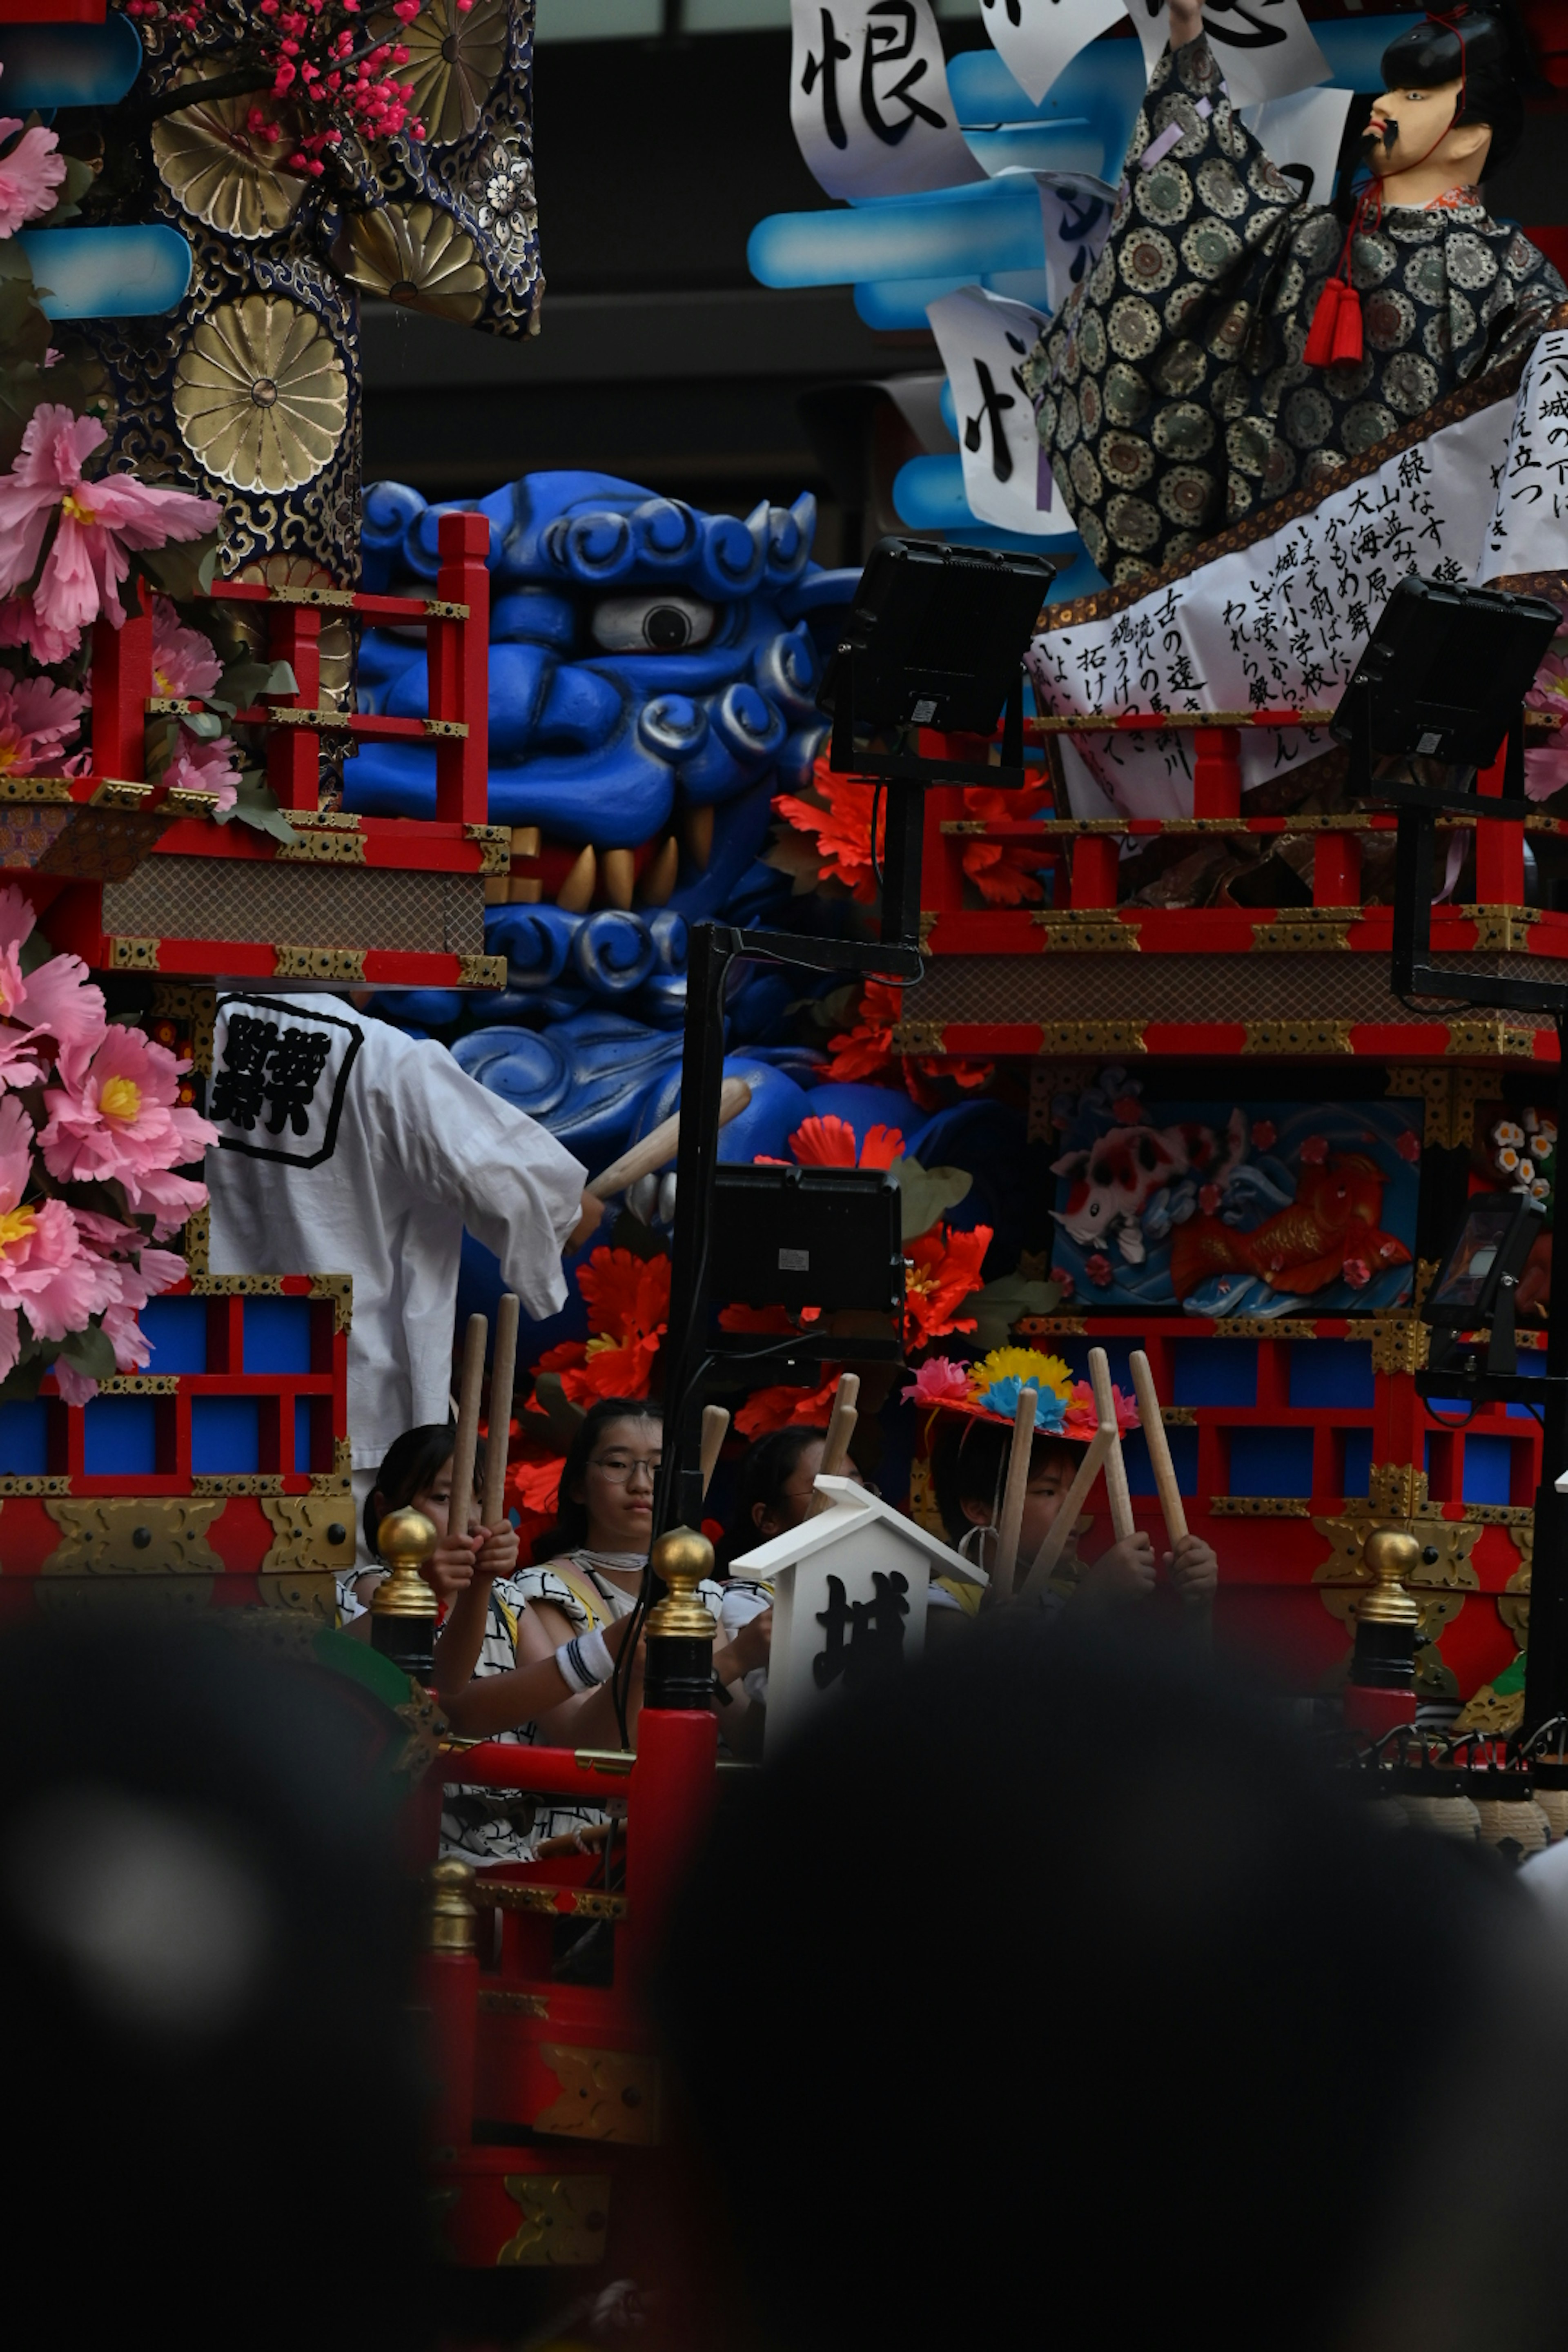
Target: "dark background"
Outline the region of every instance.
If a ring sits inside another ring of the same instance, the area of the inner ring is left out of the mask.
[[[606,471],[705,507],[744,513],[762,498],[784,504],[806,488],[822,500],[819,560],[849,560],[863,535],[897,525],[887,499],[893,472],[921,445],[889,403],[858,399],[848,387],[939,366],[930,335],[875,333],[858,319],[849,288],[775,291],[756,285],[744,260],[749,231],[768,212],[816,209],[827,203],[797,152],[788,116],[789,33],[783,30],[683,36],[676,29],[658,38],[542,41],[537,50],[535,128],[542,258],[548,285],[539,337],[511,343],[383,303],[364,307],[366,478],[399,478],[436,499],[479,495],[528,470],[573,466]],[[1523,151],[1487,190],[1493,211],[1530,226],[1568,223],[1568,97],[1557,96],[1533,110]],[[961,19],[942,26],[948,53],[985,44],[983,24]],[[666,0],[666,23],[679,26],[679,0]],[[1307,0],[1310,17],[1342,13]]]

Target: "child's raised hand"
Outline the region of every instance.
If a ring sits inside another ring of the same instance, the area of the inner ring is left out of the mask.
[[[1092,1605],[1111,1605],[1145,1597],[1153,1591],[1156,1580],[1156,1564],[1152,1540],[1146,1533],[1140,1531],[1114,1544],[1085,1569],[1079,1587],[1079,1599]]]
[[[1172,1552],[1165,1554],[1164,1566],[1173,1584],[1186,1603],[1207,1604],[1215,1595],[1218,1581],[1217,1558],[1212,1547],[1190,1532],[1179,1540]]]
[[[448,1603],[471,1582],[475,1572],[475,1557],[479,1540],[477,1537],[450,1535],[441,1538],[433,1553],[422,1567],[421,1573],[443,1604]]]
[[[479,1548],[473,1563],[473,1574],[479,1578],[510,1577],[516,1569],[519,1549],[517,1530],[504,1519],[498,1527],[479,1529]]]

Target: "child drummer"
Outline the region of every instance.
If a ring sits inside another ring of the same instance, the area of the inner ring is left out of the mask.
[[[926,1365],[907,1397],[939,1406],[930,1464],[937,1504],[950,1542],[988,1571],[994,1552],[1014,1422],[1022,1386],[1034,1383],[1039,1391],[1017,1556],[1016,1588],[1023,1589],[1030,1566],[1058,1518],[1095,1427],[1095,1409],[1086,1383],[1074,1384],[1065,1362],[1037,1351],[1009,1348],[968,1367]],[[1078,1555],[1078,1538],[1092,1522],[1085,1517],[1069,1534],[1040,1603],[1049,1610],[1115,1607],[1145,1600],[1155,1591],[1161,1570],[1185,1604],[1207,1606],[1218,1584],[1217,1559],[1211,1546],[1189,1532],[1159,1558],[1150,1536],[1142,1529],[1111,1544],[1087,1563]],[[935,1608],[973,1612],[986,1605],[987,1590],[952,1580],[933,1584],[931,1601]],[[1119,1426],[1136,1426],[1137,1411],[1131,1399],[1115,1391]]]

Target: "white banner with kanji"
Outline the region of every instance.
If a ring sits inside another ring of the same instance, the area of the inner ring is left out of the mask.
[[[1516,396],[1478,405],[1363,469],[1304,513],[1285,499],[1279,524],[1140,597],[1117,591],[1062,606],[1062,622],[1034,642],[1027,661],[1042,711],[1081,716],[1333,707],[1396,580],[1410,571],[1441,581],[1475,583],[1568,568],[1568,330],[1552,330],[1537,341]],[[1191,731],[1160,737],[1077,735],[1074,744],[1097,785],[1123,814],[1191,814]],[[1249,729],[1241,735],[1244,791],[1305,762],[1329,747],[1325,734]],[[1463,393],[1434,412],[1464,407]]]

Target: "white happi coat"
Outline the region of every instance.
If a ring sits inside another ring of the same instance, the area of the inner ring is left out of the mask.
[[[443,1045],[416,1039],[330,995],[232,994],[219,998],[207,1109],[221,1139],[206,1155],[214,1273],[349,1273],[354,1277],[347,1367],[349,1421],[355,1470],[374,1470],[404,1429],[447,1420],[451,1386],[454,1310],[464,1226],[500,1259],[503,1278],[535,1319],[560,1310],[566,1297],[560,1247],[577,1220],[586,1171],[545,1129],[463,1074]]]

